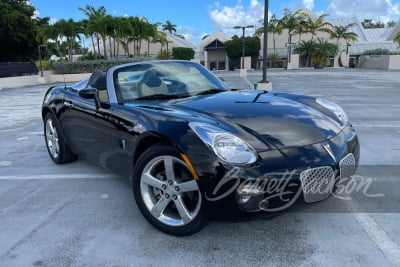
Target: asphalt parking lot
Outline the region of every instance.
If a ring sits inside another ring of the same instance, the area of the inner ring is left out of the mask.
[[[62,166],[53,164],[47,153],[44,141],[40,109],[43,96],[48,86],[19,87],[0,89],[0,266],[227,266],[306,266],[315,265],[338,266],[400,266],[400,73],[395,71],[337,69],[306,70],[269,70],[268,77],[275,90],[318,96],[336,102],[344,108],[358,132],[361,145],[360,167],[357,174],[362,181],[370,181],[370,187],[365,190],[351,191],[348,195],[350,200],[337,197],[332,197],[322,202],[295,208],[274,218],[255,218],[237,221],[212,221],[200,232],[192,236],[180,238],[166,235],[152,228],[141,215],[133,199],[130,183],[82,160]],[[239,79],[237,72],[219,72],[219,76],[232,86],[242,87],[247,83]],[[250,85],[261,79],[261,71],[250,71],[247,78]]]

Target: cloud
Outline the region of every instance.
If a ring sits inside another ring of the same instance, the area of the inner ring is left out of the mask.
[[[231,28],[238,25],[260,25],[259,21],[263,19],[264,12],[264,8],[263,1],[251,0],[248,6],[244,6],[242,1],[238,0],[235,6],[221,6],[220,2],[215,2],[209,11],[209,16],[212,23],[213,27],[221,29],[226,28]]]
[[[177,33],[185,37],[186,40],[193,41],[191,40],[199,38],[198,34],[196,29],[192,27],[182,26],[177,26]]]
[[[314,0],[302,0],[302,2],[303,6],[312,11],[314,7]]]
[[[328,12],[331,17],[345,17],[349,18],[355,16],[362,20],[365,19],[372,19],[378,21],[386,22],[390,20],[398,21],[400,13],[400,2],[393,0],[370,0],[372,1],[358,0],[349,1],[347,0],[328,0]]]

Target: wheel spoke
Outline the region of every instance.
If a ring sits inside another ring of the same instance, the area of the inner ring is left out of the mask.
[[[56,128],[52,120],[50,119],[49,118],[46,122],[46,127],[45,131],[47,142],[47,146],[51,155],[53,158],[57,158],[59,156],[60,150],[60,146]]]
[[[54,135],[55,131],[53,124],[51,120],[48,121],[48,126],[50,130],[50,134],[53,135]]]
[[[53,148],[55,145],[55,155],[53,156],[57,157],[59,153],[60,149],[59,145],[58,138],[56,138],[53,143]]]
[[[162,189],[162,185],[165,184],[160,180],[154,177],[149,173],[143,173],[141,178],[141,182],[147,185],[154,187],[158,189]]]
[[[173,158],[169,156],[165,156],[164,158],[163,156],[164,165],[167,178],[169,180],[175,181],[175,177],[173,165]]]
[[[186,192],[197,191],[199,190],[197,184],[198,183],[194,180],[191,180],[186,182],[178,184],[180,193],[181,192]]]
[[[52,141],[48,141],[48,147],[50,151],[51,155],[55,156],[54,155],[54,149],[55,149]]]
[[[168,205],[170,201],[171,200],[164,197],[162,197],[152,208],[150,212],[151,212],[152,215],[158,218],[164,210]]]
[[[181,196],[180,196],[175,200],[174,201],[175,205],[181,218],[185,224],[190,222],[192,219],[190,213],[185,204],[183,201]]]

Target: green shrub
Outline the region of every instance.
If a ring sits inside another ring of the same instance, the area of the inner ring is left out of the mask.
[[[47,60],[42,60],[42,66],[43,70],[51,70],[52,68],[52,62]],[[37,67],[37,68],[40,72],[40,61],[38,60],[36,61],[35,62],[35,63]]]
[[[167,60],[171,58],[172,56],[171,52],[170,52],[166,50],[160,50],[160,51],[156,58],[160,60]]]
[[[86,73],[90,73],[96,70],[102,70],[104,71],[114,66],[127,63],[148,60],[149,58],[141,56],[127,59],[101,60],[80,61],[70,62],[53,62],[53,69],[55,74],[67,74]]]
[[[378,49],[367,50],[362,54],[367,55],[390,55],[391,53],[392,52],[388,49],[380,48],[376,48]]]
[[[181,47],[173,47],[172,50],[172,55],[173,59],[184,60],[190,60],[194,58],[195,51],[191,48]]]

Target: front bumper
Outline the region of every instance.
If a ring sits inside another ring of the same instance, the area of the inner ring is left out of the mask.
[[[238,210],[252,212],[263,210],[273,212],[284,210],[293,205],[297,200],[302,199],[307,203],[317,202],[325,199],[330,196],[336,182],[352,176],[357,169],[360,152],[360,145],[354,129],[348,127],[331,139],[313,145],[268,151],[259,153],[259,160],[251,166],[228,166],[220,164],[215,167],[216,172],[214,178],[200,178],[201,187],[210,206],[219,213]]]

